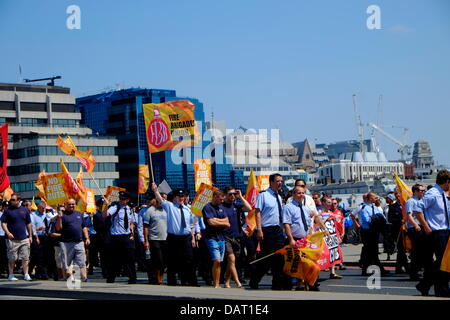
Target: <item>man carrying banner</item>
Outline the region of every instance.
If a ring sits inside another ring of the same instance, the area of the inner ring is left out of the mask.
[[[182,285],[198,286],[195,271],[193,256],[193,248],[196,244],[194,231],[196,234],[200,232],[198,221],[194,221],[194,216],[188,207],[183,204],[186,195],[182,189],[172,191],[173,197],[173,202],[168,201],[163,198],[159,192],[156,183],[152,182],[152,188],[158,202],[167,213],[167,226],[168,266],[167,273],[168,285],[174,286],[177,285],[177,274],[179,274]]]
[[[270,188],[263,192],[259,193],[255,207],[257,231],[256,237],[260,244],[260,256],[266,256],[284,247],[286,240],[282,227],[282,200],[279,191],[281,190],[283,179],[280,174],[273,174],[269,176]],[[258,289],[259,283],[270,267],[272,274],[272,290],[291,290],[291,278],[283,273],[284,258],[280,255],[274,255],[268,259],[269,261],[262,263],[256,263],[256,266],[252,273],[250,283],[250,288],[254,289]]]
[[[313,213],[309,207],[304,204],[305,188],[301,186],[296,186],[293,190],[293,200],[283,208],[283,224],[285,232],[287,236],[288,243],[294,248],[296,244],[296,241],[306,237],[311,229],[309,227],[311,224],[312,220],[329,236],[326,228],[319,216]],[[314,290],[318,291],[318,287],[313,285]],[[297,288],[300,288],[301,282],[298,282]]]
[[[437,173],[436,184],[434,187],[427,191],[421,202],[416,208],[417,212],[416,215],[425,232],[425,247],[424,274],[423,278],[416,287],[419,292],[424,296],[428,295],[429,288],[434,284],[435,295],[441,297],[450,297],[449,282],[449,273],[439,271],[449,237],[450,229],[450,202],[449,197],[446,193],[450,191],[450,171],[446,170],[442,170]],[[433,261],[433,254],[437,260]]]

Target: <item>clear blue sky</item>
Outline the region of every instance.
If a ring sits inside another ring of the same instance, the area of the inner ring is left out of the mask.
[[[18,65],[21,64],[23,78],[36,78],[54,75],[64,76],[57,84],[70,87],[75,95],[92,94],[114,86],[176,89],[178,94],[197,98],[204,102],[208,119],[213,110],[217,120],[225,120],[229,129],[242,125],[251,128],[280,128],[282,139],[291,142],[301,141],[306,137],[312,141],[327,142],[356,138],[356,132],[351,94],[356,93],[363,123],[376,122],[378,95],[383,94],[383,124],[410,127],[409,143],[424,139],[429,141],[436,160],[442,164],[450,164],[449,120],[450,114],[450,1],[442,0],[332,0],[328,1],[286,0],[190,0],[133,1],[41,0],[32,1],[0,0],[0,82],[18,82]],[[73,3],[81,7],[81,30],[67,30],[66,25],[66,8]],[[381,30],[368,30],[366,8],[373,3],[381,8]],[[398,158],[394,144],[383,138],[379,142],[390,159]],[[402,137],[402,129],[386,128],[393,136]]]

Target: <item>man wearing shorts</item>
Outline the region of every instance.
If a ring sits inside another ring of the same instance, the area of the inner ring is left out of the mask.
[[[220,272],[220,265],[223,260],[225,251],[225,240],[224,235],[225,229],[230,227],[229,219],[225,212],[221,206],[224,200],[224,193],[219,190],[213,192],[213,200],[205,206],[202,211],[205,224],[206,227],[205,232],[206,243],[213,263],[212,270],[212,275],[214,288],[219,288]]]
[[[65,204],[65,209],[64,213],[59,210],[56,223],[56,231],[61,233],[60,248],[61,246],[61,259],[64,272],[66,278],[70,278],[71,276],[70,272],[68,272],[69,266],[73,263],[80,268],[81,281],[87,281],[86,268],[86,257],[84,244],[89,245],[89,240],[88,229],[85,224],[82,213],[75,211],[76,201],[73,199],[68,199]],[[85,240],[83,244],[83,234]]]
[[[7,239],[8,272],[9,270],[8,280],[13,281],[17,281],[18,279],[14,277],[14,265],[17,260],[21,260],[24,274],[24,280],[28,282],[32,280],[28,272],[28,268],[30,253],[30,246],[32,242],[32,227],[30,215],[30,211],[24,207],[19,206],[21,198],[19,194],[15,193],[11,195],[10,206],[5,211],[1,218],[2,227],[5,232]]]

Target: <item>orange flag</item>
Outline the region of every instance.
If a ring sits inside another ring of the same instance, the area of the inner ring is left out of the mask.
[[[9,185],[2,193],[2,199],[5,201],[9,201],[11,197],[14,192],[14,191]]]
[[[199,142],[200,136],[198,128],[195,120],[194,113],[195,108],[194,104],[187,100],[178,100],[157,104],[151,103],[143,104],[143,111],[149,152],[154,153],[167,150],[184,148],[193,146]]]
[[[86,170],[87,172],[92,173],[95,166],[96,162],[94,158],[91,153],[92,153],[91,148],[88,152],[78,150],[78,149],[74,144],[68,135],[66,139],[62,139],[59,135],[55,142],[59,148],[66,154],[71,156],[75,156],[80,162]]]
[[[259,193],[259,187],[258,182],[254,173],[253,169],[251,169],[250,176],[249,176],[245,198],[249,203],[251,205],[252,209],[248,214],[246,220],[246,225],[245,229],[249,236],[252,235],[256,226],[255,209],[257,197]]]
[[[400,179],[396,173],[394,173],[394,179],[396,183],[397,188],[397,192],[399,195],[399,201],[401,205],[402,209],[402,216],[404,221],[407,221],[406,204],[408,200],[412,195],[412,191],[410,187],[402,180]],[[407,233],[402,231],[401,235],[402,237],[403,243],[406,251],[409,252],[412,250],[411,242],[408,238]]]
[[[298,240],[295,247],[288,245],[275,252],[278,254],[283,254],[285,261],[283,271],[287,274],[293,277],[304,280],[311,286],[317,281],[320,271],[320,267],[317,262],[321,258],[324,248],[323,232],[318,232]]]
[[[447,243],[446,249],[443,256],[440,268],[441,271],[448,272],[450,273],[450,237]]]
[[[44,169],[38,176],[37,182],[35,183],[35,187],[37,188],[39,192],[38,192],[37,196],[44,200],[46,200],[45,194],[46,194],[44,186],[44,178],[46,174]]]
[[[148,165],[145,165],[139,164],[138,186],[138,193],[140,194],[144,194],[147,192],[149,184],[149,180],[150,176],[149,173],[149,169]]]
[[[70,174],[70,173],[67,169],[62,159],[60,159],[60,163],[62,171],[62,172],[64,175],[66,190],[68,191],[69,195],[70,196],[74,197],[79,195],[80,189],[75,181]]]

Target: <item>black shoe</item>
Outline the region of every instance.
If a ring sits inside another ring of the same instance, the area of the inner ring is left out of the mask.
[[[136,279],[129,279],[128,282],[128,284],[136,284],[136,282],[137,284]]]
[[[382,269],[381,272],[381,276],[385,276],[389,274],[391,272],[388,270]]]
[[[257,284],[255,284],[250,281],[250,285],[249,283],[250,289],[257,290],[259,289],[259,285]]]
[[[417,274],[413,275],[410,275],[410,280],[413,281],[420,281],[421,279],[419,275]]]
[[[115,281],[115,279],[108,279],[107,278],[106,283],[114,283]]]
[[[430,295],[428,294],[429,290],[429,286],[427,289],[426,285],[422,284],[422,282],[420,282],[416,285],[416,289],[420,292],[422,296],[426,296]]]
[[[309,291],[320,291],[319,287],[316,285],[312,286],[310,286],[308,290]]]

